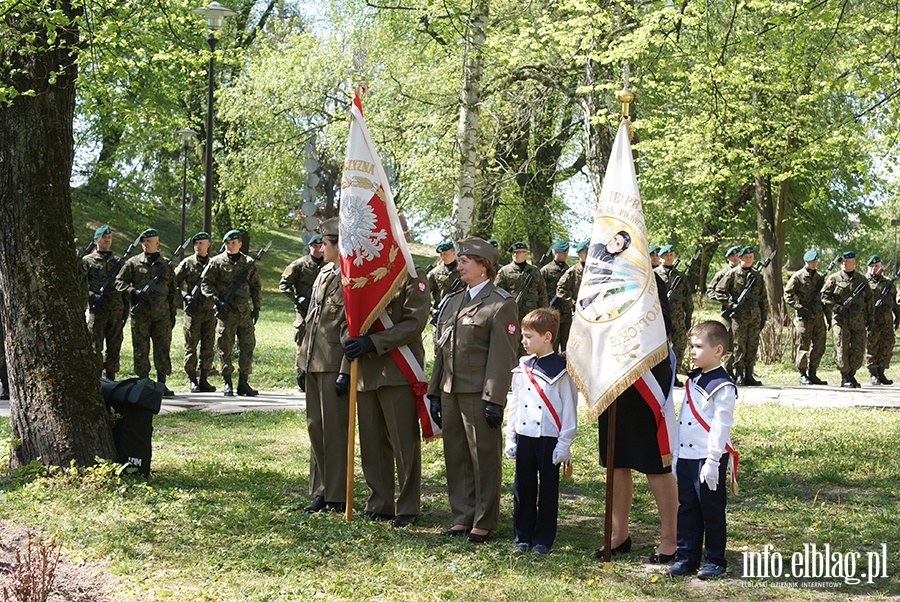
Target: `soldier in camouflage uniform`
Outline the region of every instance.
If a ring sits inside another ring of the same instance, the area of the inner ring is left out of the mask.
[[[728,265],[713,276],[707,288],[707,297],[713,300],[718,300],[715,292],[718,285],[725,275],[740,263],[738,253],[741,248],[740,246],[733,246],[728,248],[725,254],[725,258]],[[720,318],[726,326],[729,336],[728,347],[726,348],[722,358],[722,365],[733,378],[734,373],[733,362],[733,343],[732,320],[724,315]],[[723,305],[722,310],[728,309]]]
[[[804,254],[803,259],[806,265],[791,276],[785,287],[783,297],[786,305],[791,307],[797,312],[794,324],[797,343],[796,365],[800,374],[799,383],[806,385],[824,385],[828,383],[818,378],[817,370],[825,349],[826,331],[821,295],[822,288],[824,284],[824,276],[817,272],[819,257],[817,250],[809,250]]]
[[[860,384],[855,380],[855,373],[862,365],[865,353],[867,328],[873,324],[874,302],[872,292],[865,277],[855,271],[856,257],[854,251],[848,251],[841,254],[841,270],[831,275],[826,279],[822,292],[822,300],[827,312],[833,315],[833,344],[836,362],[842,377],[841,386],[847,388],[859,388]]]
[[[874,319],[871,326],[867,332],[867,345],[866,364],[870,374],[870,381],[872,385],[890,385],[894,382],[885,375],[885,370],[889,367],[895,340],[894,330],[900,325],[900,307],[897,303],[897,289],[893,282],[884,276],[881,260],[878,255],[873,255],[867,263],[868,269],[867,279],[871,288],[874,301]]]
[[[659,255],[662,246],[653,246],[648,250],[651,267],[652,269],[656,269],[659,265],[661,261]]]
[[[763,277],[753,266],[755,256],[751,246],[745,246],[739,251],[740,265],[730,270],[718,284],[715,290],[716,298],[734,314],[731,321],[734,342],[733,359],[736,385],[759,386],[763,384],[753,376],[753,370],[757,357],[760,333],[768,315],[768,304]],[[755,276],[755,282],[748,290],[743,302],[738,306],[737,301],[751,277]]]
[[[555,293],[557,300],[557,306],[560,312],[560,320],[559,337],[561,350],[565,351],[571,328],[577,295],[581,284],[586,260],[591,240],[587,239],[579,243],[575,249],[580,262],[568,268],[561,277],[557,285]]]
[[[215,392],[216,388],[208,382],[208,376],[213,364],[215,336],[215,308],[211,300],[204,296],[199,287],[201,274],[209,262],[210,235],[206,232],[200,232],[192,237],[195,254],[184,259],[175,269],[175,277],[176,285],[183,296],[183,304],[184,310],[183,327],[185,346],[184,369],[189,378],[191,392]],[[198,364],[198,345],[200,350],[199,361],[199,376],[197,372]],[[188,285],[185,291],[181,288],[184,284]]]
[[[87,323],[99,361],[103,367],[105,378],[113,381],[120,367],[120,352],[123,341],[124,322],[123,317],[124,305],[123,294],[115,288],[115,281],[110,282],[110,286],[101,295],[101,290],[120,259],[111,252],[112,238],[112,230],[106,225],[96,229],[94,233],[95,250],[82,258],[82,266],[85,270],[89,291],[89,310]],[[104,343],[106,347],[106,357],[103,356]]]
[[[666,244],[659,249],[659,254],[662,264],[654,269],[666,285],[672,324],[669,340],[672,346],[676,360],[676,376],[674,384],[679,387],[684,386],[677,378],[678,370],[682,369],[683,360],[688,341],[688,337],[693,311],[693,303],[689,284],[684,275],[674,266],[675,256],[673,244]]]
[[[457,269],[456,251],[453,242],[448,240],[437,245],[436,250],[440,257],[438,262],[427,274],[427,282],[431,292],[432,302],[432,323],[436,323],[438,309],[443,299],[452,291],[459,290],[462,286]]]
[[[255,346],[255,324],[258,318],[261,305],[261,287],[259,273],[254,260],[241,252],[242,236],[240,230],[229,230],[223,238],[226,251],[211,259],[201,275],[201,289],[204,295],[213,301],[216,309],[216,345],[224,384],[223,391],[225,396],[234,396],[232,376],[234,370],[232,356],[235,339],[237,337],[239,352],[238,367],[239,373],[238,396],[256,396],[258,391],[249,386],[248,379],[252,371],[252,363]],[[244,277],[229,299],[225,299],[234,282],[244,272]]]
[[[171,371],[170,349],[178,302],[173,269],[159,252],[159,238],[156,229],[146,229],[139,235],[143,253],[127,259],[116,279],[116,290],[129,294],[131,301],[131,328],[135,374],[140,378],[149,377],[150,367],[149,355],[151,340],[153,345],[153,356],[158,382],[164,384]],[[161,268],[162,274],[155,284],[148,286],[154,275]],[[173,397],[174,393],[166,386],[164,396]]]
[[[569,243],[565,241],[554,241],[551,247],[554,256],[553,260],[540,268],[540,272],[545,282],[545,286],[549,300],[549,306],[557,311],[561,311],[561,307],[558,299],[556,296],[556,291],[559,280],[569,267],[566,261],[569,255]],[[553,343],[555,352],[559,352],[562,344],[562,336],[556,336]],[[565,334],[567,339],[568,333]]]
[[[524,242],[516,242],[507,249],[512,255],[512,262],[501,268],[494,280],[494,286],[508,292],[513,298],[518,300],[517,305],[520,319],[529,312],[540,307],[546,307],[548,303],[548,296],[545,282],[538,268],[528,263],[528,248]],[[519,356],[525,355],[524,348],[519,340]],[[521,295],[526,283],[530,276],[530,283]]]
[[[294,340],[297,347],[297,354],[295,362],[298,373],[298,389],[300,386],[299,382],[300,362],[299,351],[304,337],[305,329],[305,322],[309,307],[312,287],[317,275],[325,263],[323,256],[323,240],[321,234],[313,234],[308,241],[309,253],[292,262],[284,271],[280,279],[279,290],[287,296],[295,307],[296,312],[294,323]]]

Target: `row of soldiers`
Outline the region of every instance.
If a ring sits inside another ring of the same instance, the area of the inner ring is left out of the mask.
[[[209,255],[211,241],[208,232],[200,232],[184,242],[171,257],[164,257],[159,250],[159,232],[151,228],[144,230],[120,258],[112,252],[113,230],[106,224],[94,232],[94,249],[82,258],[89,294],[87,322],[102,369],[101,376],[113,381],[119,369],[124,325],[130,316],[135,375],[140,378],[149,378],[151,343],[157,382],[164,384],[172,371],[170,352],[172,334],[179,305],[184,307],[183,329],[185,344],[184,369],[190,381],[191,392],[214,392],[216,388],[208,380],[217,350],[225,396],[234,396],[232,355],[236,337],[239,349],[237,395],[256,396],[257,392],[249,384],[255,340],[255,325],[261,306],[261,285],[254,259],[241,252],[243,243],[241,231],[231,229],[222,239],[224,251],[213,257]],[[195,253],[174,266],[173,262],[191,242]],[[132,257],[127,257],[138,244],[142,252]],[[164,395],[170,397],[175,394],[166,386]]]

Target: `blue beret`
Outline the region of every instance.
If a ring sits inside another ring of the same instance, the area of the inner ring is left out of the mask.
[[[140,240],[142,241],[147,238],[154,237],[158,237],[158,231],[152,228],[149,228],[140,233]]]
[[[854,251],[846,251],[841,254],[841,258],[844,259],[855,259],[856,255]]]
[[[310,245],[317,244],[321,244],[323,243],[323,239],[321,234],[315,233],[309,238],[309,240],[307,244]]]
[[[238,229],[234,229],[227,231],[222,240],[223,243],[230,240],[237,239],[241,239],[241,233]]]
[[[877,263],[881,263],[881,259],[879,255],[875,254],[870,257],[867,263],[867,265],[871,265]]]
[[[192,242],[195,242],[199,240],[210,240],[210,234],[204,231],[202,231],[195,234],[192,238]]]
[[[649,251],[648,251],[650,255],[655,254],[659,254],[661,248],[659,245],[655,245],[657,246],[650,247]]]
[[[741,247],[737,245],[735,245],[728,248],[725,254],[726,259],[731,256],[738,253],[741,249]]]
[[[454,248],[454,243],[450,240],[445,240],[436,246],[436,252],[440,253],[443,252],[448,251]]]
[[[590,239],[586,239],[578,243],[578,244],[575,248],[576,252],[580,252],[588,248],[590,244]]]
[[[748,254],[754,253],[753,247],[748,245],[741,248],[739,252],[739,256],[742,256]]]
[[[814,250],[808,250],[803,256],[803,261],[808,262],[813,261],[819,258],[818,251]]]
[[[508,248],[508,252],[512,253],[513,251],[518,250],[527,250],[528,248],[526,244],[526,243],[519,241],[514,243]]]
[[[99,239],[102,235],[107,234],[112,232],[110,227],[107,224],[96,229],[94,233],[93,239],[95,240]]]
[[[670,244],[666,244],[662,246],[661,246],[659,250],[659,255],[674,251],[674,245]]]
[[[561,253],[569,250],[570,246],[567,241],[558,240],[552,244],[552,248],[553,252]]]
[[[498,241],[495,239],[488,239],[487,242],[496,248],[497,246],[498,248]]]

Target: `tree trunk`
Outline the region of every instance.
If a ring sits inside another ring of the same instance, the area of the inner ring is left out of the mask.
[[[779,198],[777,202],[773,201],[770,176],[754,175],[757,226],[759,239],[759,255],[756,259],[763,261],[772,256],[772,261],[763,273],[770,312],[780,320],[783,316],[782,305],[783,288],[782,279],[782,267],[784,248],[784,210],[787,200],[780,197],[784,194],[786,198],[787,185],[785,181],[779,188]]]
[[[596,199],[600,198],[603,180],[614,140],[614,136],[605,123],[593,121],[595,117],[600,114],[600,110],[604,105],[600,90],[601,85],[612,80],[611,70],[590,58],[585,58],[584,87],[590,89],[580,97],[583,118],[585,162],[588,174]]]
[[[51,26],[41,21],[41,16],[23,10],[21,14],[7,12],[2,25],[9,35],[35,36],[31,44],[11,42],[0,51],[0,62],[7,66],[0,82],[20,93],[33,90],[33,95],[16,96],[11,104],[0,106],[0,203],[0,287],[3,291],[0,313],[6,335],[6,352],[11,393],[11,434],[10,467],[22,466],[38,458],[47,465],[93,464],[96,457],[111,458],[115,456],[110,417],[104,406],[98,379],[100,367],[85,324],[86,287],[80,266],[76,262],[70,201],[70,179],[73,157],[73,122],[77,71],[72,50],[78,43],[77,28],[56,26],[56,42],[48,49],[47,31]],[[46,9],[60,9],[73,21],[78,12],[69,1],[56,0]]]

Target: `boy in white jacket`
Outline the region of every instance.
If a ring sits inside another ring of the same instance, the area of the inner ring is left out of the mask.
[[[555,310],[541,308],[528,313],[521,322],[522,342],[527,354],[513,371],[512,391],[507,403],[508,417],[505,429],[507,457],[516,460],[514,491],[514,553],[523,553],[531,549],[533,554],[548,555],[556,536],[559,495],[559,465],[571,459],[570,447],[577,430],[577,392],[575,383],[567,372],[565,358],[553,351],[553,342],[559,330],[559,314]]]

